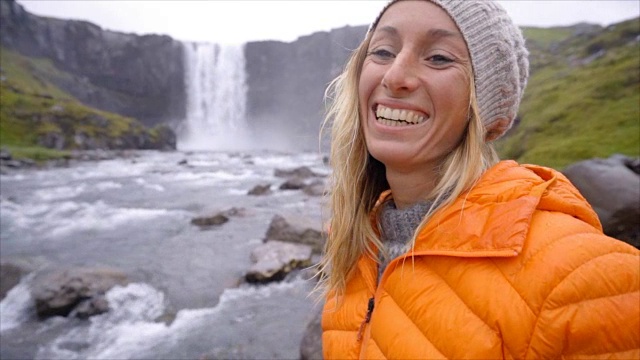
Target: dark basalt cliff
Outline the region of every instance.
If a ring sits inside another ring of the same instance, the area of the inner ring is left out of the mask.
[[[150,126],[184,117],[185,109],[183,58],[182,44],[167,36],[153,35],[140,36],[108,31],[88,22],[41,17],[29,13],[19,4],[12,0],[1,0],[0,5],[0,41],[3,46],[30,57],[51,59],[57,68],[73,75],[71,78],[51,78],[47,79],[82,102],[99,109],[135,118]]]
[[[30,57],[51,59],[56,67],[72,75],[64,78],[51,75],[48,80],[89,106],[138,119],[148,126],[165,123],[174,125],[185,116],[186,96],[185,92],[183,44],[167,36],[126,34],[105,30],[89,22],[42,17],[31,14],[13,0],[1,0],[0,41],[2,46]],[[324,110],[323,96],[326,86],[341,70],[349,54],[365,36],[366,26],[343,28],[302,37],[291,43],[272,41],[252,42],[245,44],[247,80],[247,101],[248,121],[258,134],[278,135],[295,146],[316,147],[318,131]]]
[[[275,135],[283,133],[291,135],[291,141],[306,148],[317,149],[317,141],[318,133],[325,109],[323,100],[324,92],[329,82],[341,72],[349,55],[364,37],[367,26],[345,27],[327,32],[320,32],[302,37],[291,43],[272,41],[246,43],[245,49],[248,85],[248,96],[247,113],[248,119],[256,131],[262,131],[269,135]]]

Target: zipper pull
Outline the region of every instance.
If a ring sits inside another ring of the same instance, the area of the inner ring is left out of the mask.
[[[368,306],[366,316],[364,320],[361,324],[358,331],[357,340],[360,341],[362,340],[363,333],[365,325],[369,323],[370,322],[372,313],[374,309],[375,302],[375,298],[371,297],[368,302]]]

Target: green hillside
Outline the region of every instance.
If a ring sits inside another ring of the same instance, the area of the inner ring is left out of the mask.
[[[0,47],[0,145],[12,152],[14,158],[28,158],[40,160],[69,156],[69,150],[97,148],[105,149],[141,147],[152,145],[163,136],[164,128],[147,129],[137,120],[98,110],[84,105],[74,98],[54,85],[49,79],[71,80],[72,76],[55,68],[50,60],[29,58]]]
[[[640,156],[640,19],[635,19],[604,28],[582,24],[572,27],[543,29],[526,27],[523,31],[531,54],[531,76],[520,109],[518,122],[510,132],[496,144],[502,158],[516,159],[521,162],[541,164],[560,169],[573,162],[594,157],[607,157],[615,153]]]

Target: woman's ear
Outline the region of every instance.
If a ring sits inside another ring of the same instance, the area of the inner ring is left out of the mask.
[[[495,140],[504,134],[511,127],[512,121],[505,118],[500,118],[487,125],[485,128],[486,129],[485,142],[490,142]]]

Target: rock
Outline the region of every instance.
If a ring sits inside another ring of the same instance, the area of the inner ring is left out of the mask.
[[[117,285],[125,285],[128,281],[126,274],[114,269],[106,268],[70,268],[68,269],[58,269],[42,271],[36,274],[31,284],[31,294],[35,302],[37,315],[41,318],[53,316],[67,316],[80,305],[80,307],[74,314],[81,317],[87,317],[108,310],[101,299],[108,290]]]
[[[323,196],[325,192],[325,186],[324,182],[320,180],[316,180],[309,184],[304,186],[302,190],[306,195],[313,196]]]
[[[302,166],[294,169],[285,170],[281,169],[275,169],[274,173],[276,177],[294,178],[304,179],[317,176],[319,176],[306,166]]]
[[[626,166],[635,173],[639,175],[640,175],[640,158],[633,159],[629,158],[624,158],[623,161],[625,165]]]
[[[294,177],[290,179],[281,184],[279,188],[281,190],[299,190],[305,187],[306,185],[303,179],[302,179],[298,177]]]
[[[66,142],[65,135],[58,131],[54,130],[52,131],[46,132],[38,136],[37,142],[39,146],[53,149],[60,150],[64,149]]]
[[[312,247],[314,252],[320,253],[325,245],[326,233],[321,230],[321,223],[315,226],[315,221],[291,216],[287,219],[279,215],[275,215],[272,220],[266,234],[266,240],[277,240],[308,245]]]
[[[175,132],[169,126],[165,125],[158,125],[150,130],[151,136],[143,141],[142,148],[146,149],[165,150],[175,150],[177,145],[177,136]]]
[[[245,275],[245,279],[251,283],[263,283],[283,280],[282,279],[294,269],[311,266],[312,247],[306,245],[294,244],[275,240],[271,240],[255,248],[251,254],[251,258],[254,263]]]
[[[614,155],[607,159],[594,159],[578,162],[567,167],[563,172],[576,187],[592,206],[598,215],[605,233],[610,236],[627,242],[640,249],[640,194],[640,175],[632,170],[636,160],[631,159],[622,155]]]
[[[8,161],[3,161],[3,166],[10,168],[16,169],[21,168],[24,166],[23,162],[18,160],[6,160]]]
[[[101,314],[109,311],[109,305],[108,301],[104,295],[99,294],[91,298],[81,301],[74,309],[70,315],[83,319],[87,319],[91,316]]]
[[[321,327],[322,309],[321,307],[315,314],[307,326],[301,342],[300,351],[300,360],[319,360],[323,359],[322,348],[322,331]]]
[[[229,218],[223,214],[220,213],[209,217],[203,217],[195,218],[191,220],[191,223],[198,226],[203,227],[218,226],[223,224],[229,221]]]
[[[249,189],[248,195],[252,195],[256,196],[267,195],[271,193],[271,184],[267,184],[263,185],[259,184],[253,187],[250,191]]]
[[[191,220],[191,224],[205,228],[213,226],[218,226],[228,222],[230,217],[238,216],[242,217],[246,216],[246,209],[242,208],[237,208],[233,207],[233,208],[220,212],[212,216],[198,217]]]
[[[36,162],[34,160],[30,159],[23,159],[19,161],[21,162],[23,167],[32,167],[36,166]]]
[[[3,161],[8,161],[12,160],[12,156],[9,150],[8,150],[4,148],[0,148],[0,160]]]
[[[85,132],[76,130],[75,134],[73,136],[73,140],[76,148],[81,149],[96,149],[102,146],[97,140]]]

